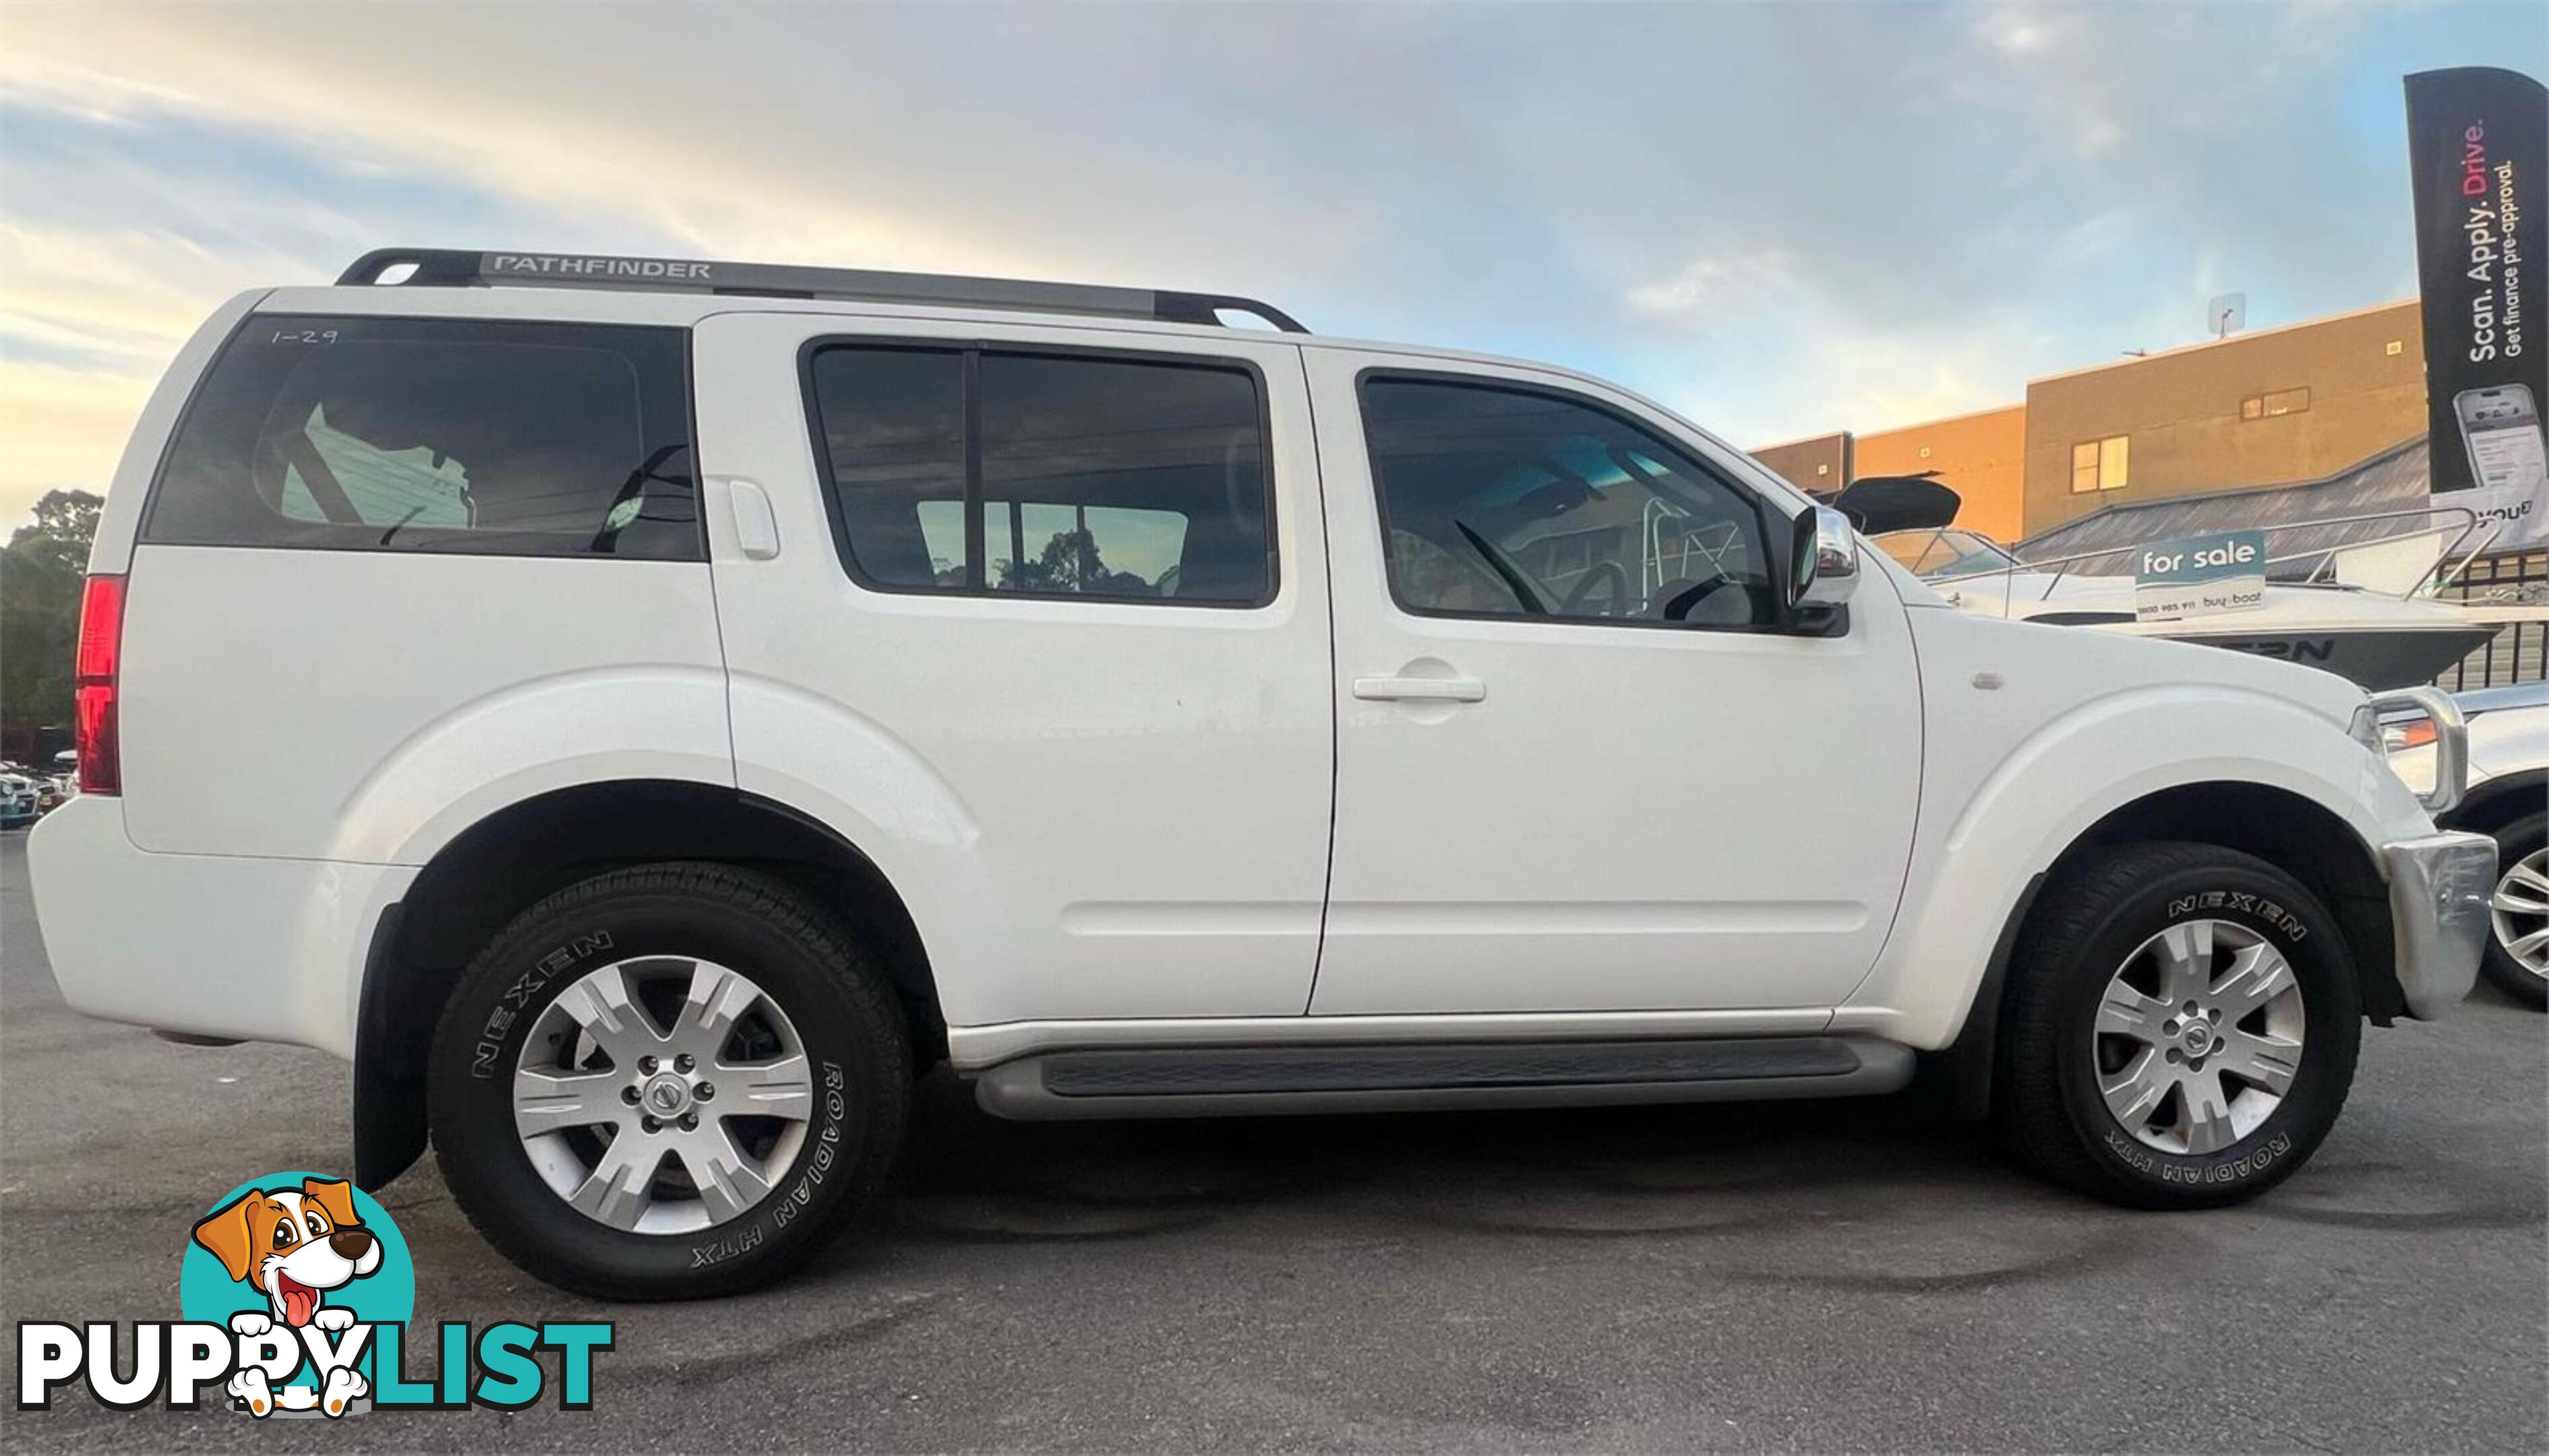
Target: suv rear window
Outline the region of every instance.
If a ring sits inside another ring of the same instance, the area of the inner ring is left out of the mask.
[[[704,560],[692,465],[683,332],[678,329],[471,320],[252,316],[227,345],[196,394],[169,453],[143,524],[143,540],[155,543]]]
[[[884,590],[1086,597],[1214,605],[1257,605],[1272,598],[1274,576],[1262,396],[1253,371],[1224,363],[894,345],[826,344],[807,363],[810,406],[845,562],[859,582]]]

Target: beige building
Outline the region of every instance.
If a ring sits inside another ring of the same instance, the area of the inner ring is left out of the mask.
[[[1803,490],[1811,492],[1835,492],[1858,477],[1852,471],[1852,434],[1843,431],[1765,446],[1750,452],[1756,460]]]
[[[2008,542],[2027,538],[2110,504],[2307,481],[2330,476],[2426,430],[2419,306],[2410,299],[2326,318],[2263,329],[2030,381],[2025,403],[1866,435],[1839,432],[1758,450],[1757,458],[1805,490],[1828,491],[1868,476],[1928,474],[1956,490],[1964,500],[1957,522]]]
[[[2419,305],[2409,300],[2330,318],[2252,332],[2030,381],[2027,388],[2023,521],[2029,536],[2114,502],[2304,481],[2331,475],[2427,429]]]
[[[2025,534],[2022,507],[2026,467],[2028,407],[2015,405],[1856,437],[1853,448],[1854,476],[1928,476],[1957,492],[1963,500],[1956,523],[2003,541],[2015,541]]]

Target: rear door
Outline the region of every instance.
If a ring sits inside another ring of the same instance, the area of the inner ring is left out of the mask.
[[[890,338],[853,318],[739,313],[706,320],[694,338],[739,783],[818,811],[871,855],[909,899],[953,1025],[1095,1017],[1296,1015],[1305,1008],[1318,948],[1333,773],[1327,594],[1305,390],[1297,348],[1237,332],[1226,338],[1057,326],[897,322]]]

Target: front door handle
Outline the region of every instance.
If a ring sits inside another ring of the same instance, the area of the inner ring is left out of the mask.
[[[1479,680],[1466,678],[1357,677],[1353,682],[1353,693],[1358,699],[1388,701],[1438,701],[1472,703],[1484,700],[1486,685]]]

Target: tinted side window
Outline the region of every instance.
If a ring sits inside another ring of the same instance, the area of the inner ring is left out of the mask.
[[[1224,605],[1261,603],[1271,597],[1274,580],[1265,432],[1257,380],[1243,368],[1130,358],[846,345],[818,348],[808,367],[812,406],[849,566],[868,585],[904,590],[1007,592]]]
[[[880,348],[829,348],[814,355],[811,372],[836,505],[856,573],[873,585],[905,588],[966,587],[964,408],[966,361],[962,352]]]
[[[1539,615],[1564,619],[1668,621],[1723,627],[1762,626],[1777,620],[1763,525],[1757,501],[1647,430],[1589,402],[1529,390],[1375,375],[1361,390],[1393,594],[1402,606],[1419,613],[1473,616]]]
[[[691,457],[684,338],[681,330],[465,320],[253,316],[230,341],[200,387],[172,445],[145,518],[142,539],[159,543],[699,560],[704,557]]]

